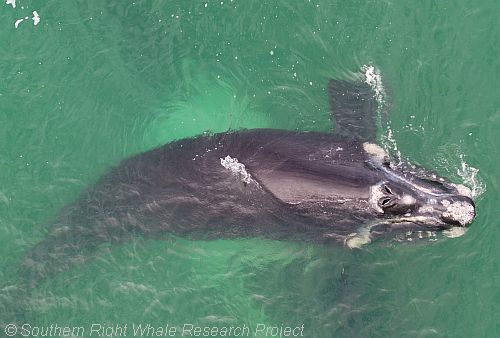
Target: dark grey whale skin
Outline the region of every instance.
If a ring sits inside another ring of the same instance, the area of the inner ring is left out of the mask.
[[[392,166],[387,159],[375,156],[365,148],[366,144],[376,142],[375,114],[376,106],[370,87],[362,82],[331,80],[328,89],[332,117],[337,119],[336,133],[298,132],[268,129],[243,130],[179,140],[127,159],[104,175],[95,185],[85,190],[75,202],[67,206],[50,226],[46,237],[26,254],[21,267],[21,277],[27,288],[32,288],[50,276],[90,257],[98,245],[107,242],[121,243],[136,235],[155,239],[170,234],[196,239],[208,239],[259,236],[276,239],[344,242],[364,225],[373,224],[368,229],[374,238],[396,229],[437,230],[453,226],[461,219],[450,214],[441,201],[465,206],[465,211],[475,207],[472,200],[459,192],[454,185],[443,179],[438,179],[426,170]],[[237,163],[240,172],[228,169],[223,163],[227,156]],[[373,186],[381,187],[374,207]],[[466,224],[474,217],[469,215]]]
[[[257,236],[280,239],[307,238],[314,240],[330,239],[324,235],[332,233],[342,236],[353,232],[359,224],[374,216],[362,202],[357,213],[346,209],[346,203],[319,203],[313,189],[310,196],[301,196],[302,204],[287,203],[274,196],[266,187],[266,172],[292,173],[295,180],[301,175],[311,182],[338,190],[339,196],[346,191],[367,197],[367,187],[377,182],[381,174],[363,163],[369,159],[359,142],[332,134],[306,133],[264,129],[232,132],[177,141],[125,160],[103,177],[92,187],[83,192],[77,201],[65,208],[50,228],[48,236],[28,253],[23,263],[24,271],[33,282],[82,260],[98,245],[105,242],[122,242],[136,235],[155,238],[168,233],[199,239],[206,239]],[[220,161],[228,155],[237,158],[252,176],[254,180],[246,184],[240,176],[225,168]]]

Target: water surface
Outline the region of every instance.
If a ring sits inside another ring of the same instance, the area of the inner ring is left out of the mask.
[[[499,1],[230,1],[16,1],[16,9],[7,3],[0,6],[0,239],[0,312],[0,317],[12,316],[10,289],[17,283],[17,270],[24,253],[45,237],[45,226],[85,188],[122,159],[171,140],[232,129],[264,127],[308,131],[327,131],[331,128],[325,89],[329,77],[346,77],[367,65],[374,65],[382,75],[391,109],[390,120],[393,140],[404,157],[476,190],[478,217],[463,237],[421,241],[417,244],[394,241],[372,243],[359,250],[257,239],[239,240],[193,241],[174,237],[161,241],[139,239],[120,245],[102,246],[92,259],[45,282],[28,297],[29,308],[16,318],[33,326],[144,323],[160,326],[190,323],[203,326],[255,325],[304,325],[304,337],[495,337],[500,335],[500,238],[497,234],[499,195],[500,60]],[[41,21],[34,27],[31,17],[36,9]],[[28,16],[15,28],[15,21]]]

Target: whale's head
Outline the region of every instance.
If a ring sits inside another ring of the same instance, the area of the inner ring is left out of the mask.
[[[380,217],[397,227],[416,229],[437,230],[448,229],[454,227],[465,227],[471,224],[476,214],[475,206],[470,189],[460,184],[455,184],[445,178],[419,167],[402,164],[396,165],[391,164],[387,156],[381,152],[374,152],[373,149],[379,150],[374,144],[370,150],[366,144],[368,151],[372,150],[370,162],[371,167],[380,173],[381,180],[370,187],[370,205],[378,213]]]
[[[370,173],[364,173],[364,177],[369,177],[373,179],[363,181],[370,183],[368,203],[375,220],[365,218],[367,224],[347,239],[348,246],[352,247],[369,242],[369,235],[375,232],[384,234],[394,229],[401,229],[409,231],[458,230],[462,230],[472,222],[477,212],[469,189],[421,168],[410,165],[389,162],[389,157],[381,147],[377,145],[377,126],[383,125],[383,121],[388,117],[389,108],[380,76],[377,72],[373,73],[375,67],[364,67],[359,79],[349,80],[330,80],[328,87],[329,104],[332,118],[336,125],[335,129],[336,133],[356,140],[361,144],[366,156],[364,160],[370,169]]]
[[[328,87],[329,102],[333,120],[337,122],[337,131],[342,134],[349,135],[362,143],[366,158],[366,162],[372,169],[371,176],[377,177],[377,181],[370,186],[369,200],[372,210],[378,214],[378,219],[382,219],[393,228],[398,226],[402,227],[432,229],[445,229],[458,226],[465,227],[473,221],[476,213],[470,190],[461,185],[457,185],[424,169],[409,165],[397,164],[391,164],[388,156],[382,148],[376,144],[377,136],[377,120],[384,118],[380,114],[387,111],[383,96],[383,88],[380,75],[373,73],[374,67],[363,67],[365,72],[361,77],[361,81],[331,80]]]
[[[447,228],[457,226],[468,226],[473,220],[475,216],[475,205],[466,187],[459,185],[454,185],[448,181],[421,179],[417,177],[407,178],[390,174],[385,181],[371,187],[370,200],[372,206],[386,218],[390,219],[395,223],[414,223],[436,228]]]

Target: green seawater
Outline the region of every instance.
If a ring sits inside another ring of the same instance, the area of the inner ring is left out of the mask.
[[[303,337],[500,337],[500,192],[500,147],[500,4],[497,0],[385,1],[285,0],[265,1],[233,0],[204,1],[56,0],[16,0],[16,8],[2,1],[0,10],[0,322],[42,328],[54,325],[85,328],[75,336],[89,337],[92,323],[107,328],[100,336],[118,336],[117,327],[128,325],[127,337],[133,337],[132,325],[171,326],[181,329],[184,324],[218,328],[248,325],[252,337],[257,325],[303,327]],[[15,293],[22,256],[46,235],[45,226],[86,187],[126,157],[179,138],[234,129],[263,127],[307,131],[327,131],[331,129],[325,88],[329,78],[349,77],[366,65],[372,65],[380,71],[390,104],[390,132],[402,156],[476,190],[477,218],[464,235],[455,239],[443,236],[411,242],[407,240],[373,242],[359,249],[260,239],[197,241],[174,237],[156,241],[139,238],[122,244],[104,245],[85,262],[44,282],[30,294]],[[32,11],[39,13],[40,23],[35,26]],[[28,16],[16,27],[13,23]]]

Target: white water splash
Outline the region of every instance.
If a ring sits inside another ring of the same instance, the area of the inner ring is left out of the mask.
[[[378,117],[387,112],[387,108],[386,91],[382,82],[382,78],[378,69],[371,65],[363,65],[361,68],[365,78],[364,82],[368,84],[372,89],[377,103],[377,109]],[[457,185],[457,189],[462,189],[465,196],[469,194],[464,191],[469,187],[471,191],[471,198],[476,199],[486,191],[485,185],[479,180],[478,175],[479,170],[466,163],[462,155],[460,154],[461,167],[457,169],[457,174],[462,180],[465,186]],[[387,132],[381,135],[381,144],[387,152],[394,155],[397,159],[396,166],[403,164],[401,153],[398,148],[391,125],[390,119],[382,126]],[[364,231],[361,236],[354,234],[348,238],[347,246],[352,247],[358,247],[370,241]],[[464,227],[453,227],[453,228],[443,231],[443,235],[450,238],[455,238],[463,236],[468,229]],[[471,216],[472,211],[468,209],[464,211],[463,219],[460,219],[461,223],[467,223]],[[412,242],[414,233],[410,231],[407,235],[407,240]],[[430,236],[428,236],[431,241],[437,240],[436,233],[432,232]],[[422,232],[416,232],[418,239],[425,237]]]
[[[386,134],[382,136],[382,142],[381,142],[385,149],[389,152],[389,148],[392,152],[395,156],[397,160],[396,166],[403,164],[402,156],[395,139],[393,133],[392,127],[390,121],[388,121],[386,126],[387,132]]]
[[[374,96],[380,108],[380,104],[385,104],[385,90],[382,83],[382,79],[379,71],[374,66],[370,65],[363,65],[361,69],[364,71],[365,78],[365,82],[372,88],[375,94]]]
[[[24,21],[24,19],[20,19],[16,20],[14,24],[16,29],[17,29],[20,23]]]
[[[16,8],[16,0],[6,0],[6,4],[8,5],[12,5],[13,8]]]
[[[368,84],[372,89],[374,93],[374,97],[377,103],[377,113],[381,127],[387,132],[381,136],[381,143],[386,152],[394,154],[399,164],[402,164],[401,155],[394,138],[391,126],[390,121],[383,121],[382,120],[382,115],[387,113],[387,108],[386,91],[382,81],[382,77],[379,70],[372,65],[364,65],[360,68],[363,72],[365,78],[364,82]],[[386,123],[382,126],[382,122]]]
[[[32,19],[34,23],[34,26],[38,25],[38,24],[40,21],[40,17],[38,13],[36,12],[38,11],[34,11],[32,12],[33,16]]]
[[[33,15],[31,18],[33,21],[33,25],[36,26],[40,23],[40,17],[37,11],[33,11],[32,14]],[[16,29],[17,29],[22,22],[29,19],[29,18],[27,15],[26,17],[18,19],[14,22],[14,25]],[[4,2],[8,5],[11,5],[14,10],[16,7],[16,0],[6,0],[6,2]],[[25,9],[23,8],[25,7],[21,6],[22,9]]]
[[[245,165],[241,163],[239,163],[238,159],[232,157],[228,155],[224,158],[220,158],[221,164],[223,167],[229,170],[233,173],[239,175],[242,181],[246,184],[253,182],[253,180],[250,174],[246,169]]]
[[[478,177],[479,169],[473,167],[466,163],[462,154],[460,154],[461,168],[457,169],[457,173],[462,179],[464,184],[471,189],[472,199],[475,199],[482,195],[486,190],[485,184],[481,182]]]

